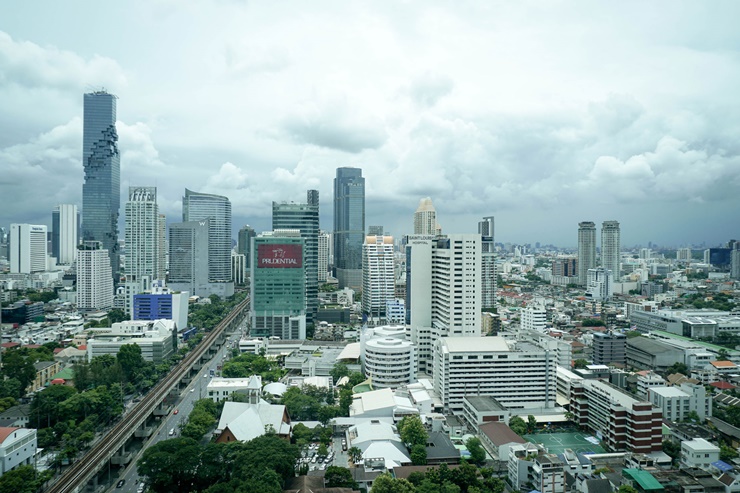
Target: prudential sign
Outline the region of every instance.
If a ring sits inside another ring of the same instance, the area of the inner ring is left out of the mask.
[[[258,247],[258,267],[263,268],[302,268],[302,245],[290,244],[260,244]]]

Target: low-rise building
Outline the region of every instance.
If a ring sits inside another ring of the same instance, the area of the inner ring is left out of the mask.
[[[660,409],[665,419],[672,421],[682,421],[688,418],[688,413],[695,412],[702,421],[712,416],[712,400],[711,396],[707,394],[704,386],[684,383],[678,386],[666,387],[654,387],[649,390],[648,395],[648,400],[652,402],[656,407]]]
[[[33,364],[36,371],[36,376],[26,390],[28,392],[32,392],[43,388],[48,385],[54,375],[61,370],[61,364],[57,361],[50,362],[48,361],[40,361]]]
[[[489,422],[478,425],[479,435],[482,445],[487,449],[494,459],[501,461],[508,460],[510,450],[512,446],[519,444],[525,444],[527,441],[515,433],[503,422]]]
[[[290,439],[291,421],[284,405],[274,405],[261,400],[257,403],[225,402],[219,422],[214,434],[218,435],[216,443],[229,443],[235,441],[245,442],[265,434],[268,431],[273,431],[278,436],[286,439]]]
[[[37,433],[36,429],[21,428],[13,427],[2,427],[0,430],[0,475],[1,475],[21,465],[31,465],[37,450]]]
[[[246,395],[248,402],[255,403],[259,402],[262,386],[261,376],[254,375],[248,378],[229,378],[215,377],[211,379],[207,386],[207,396],[215,402],[226,401],[235,393]]]
[[[698,468],[709,472],[712,462],[719,461],[720,447],[711,443],[704,439],[700,438],[695,438],[681,442],[681,449],[680,462],[683,468]]]
[[[116,323],[109,329],[90,329],[95,335],[87,340],[87,356],[89,362],[95,357],[105,354],[116,355],[121,346],[128,344],[137,344],[141,349],[141,353],[144,360],[160,364],[175,352],[177,340],[175,324],[172,320],[157,320],[155,321],[129,321]]]

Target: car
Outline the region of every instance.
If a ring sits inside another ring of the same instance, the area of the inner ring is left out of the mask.
[[[125,483],[125,479],[120,479],[122,480],[119,480],[116,486],[116,488],[122,488]]]
[[[193,393],[195,389],[193,388],[189,390],[191,391],[189,392]]]
[[[175,434],[175,430],[173,427],[169,432],[169,436],[174,436]]]
[[[177,415],[179,412],[178,408],[177,410],[176,408],[173,413],[175,415]]]
[[[139,484],[137,491],[137,493],[142,493],[144,492],[146,488],[146,484],[143,482]]]

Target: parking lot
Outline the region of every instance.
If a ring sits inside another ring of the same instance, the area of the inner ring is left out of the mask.
[[[328,455],[324,456],[318,454],[320,443],[310,443],[307,448],[301,452],[300,465],[308,464],[309,470],[324,470],[331,465],[340,465],[336,463],[337,456],[333,441],[327,448]],[[339,449],[341,452],[341,443],[339,443]],[[345,468],[346,466],[346,453],[345,455]]]

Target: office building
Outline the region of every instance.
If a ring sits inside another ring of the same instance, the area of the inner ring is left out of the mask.
[[[574,422],[600,438],[610,450],[648,454],[662,450],[662,412],[649,402],[636,399],[617,387],[603,381],[594,379],[585,379],[571,381],[570,411],[575,415]]]
[[[494,216],[485,217],[478,224],[478,231],[481,236],[481,309],[495,308],[496,304],[496,287],[495,254],[494,231]]]
[[[72,204],[61,204],[54,207],[52,214],[52,250],[51,255],[57,259],[57,263],[61,265],[70,265],[76,260],[76,250],[78,242],[79,216],[77,206]]]
[[[384,234],[384,227],[379,225],[370,225],[372,226],[368,226],[368,236],[383,236]]]
[[[612,272],[601,267],[588,270],[587,275],[586,297],[594,301],[607,301],[611,299],[613,292],[613,279]]]
[[[11,224],[9,245],[10,253],[10,272],[13,274],[29,274],[46,271],[47,266],[47,227],[43,225],[19,224]]]
[[[359,290],[362,284],[362,247],[365,236],[365,181],[360,168],[344,167],[337,168],[334,183],[334,216],[333,247],[335,275],[341,288],[349,287],[355,290]]]
[[[736,244],[731,252],[731,262],[730,277],[735,280],[740,280],[740,245]]]
[[[551,266],[551,284],[565,286],[578,283],[577,258],[573,257],[564,257],[553,260]]]
[[[221,296],[231,296],[234,291],[231,273],[232,227],[232,213],[230,201],[224,196],[194,192],[186,189],[183,198],[183,222],[204,221],[209,220],[208,256],[209,274],[209,281],[212,285],[221,284],[222,286],[214,286],[214,294]]]
[[[273,202],[272,209],[272,220],[273,230],[298,230],[304,241],[304,257],[305,261],[302,265],[305,270],[305,276],[306,324],[315,324],[318,310],[318,248],[319,226],[319,205],[318,190],[307,190],[307,203],[282,202],[282,203]]]
[[[318,279],[319,283],[325,283],[328,278],[330,247],[330,235],[325,231],[320,231],[318,239]]]
[[[676,260],[680,262],[690,262],[692,259],[692,252],[691,248],[686,247],[684,248],[678,248],[676,254]]]
[[[545,307],[535,304],[531,304],[521,310],[521,320],[520,325],[522,330],[541,332],[545,331],[547,324],[547,313]]]
[[[674,386],[657,386],[648,389],[647,400],[651,401],[661,412],[664,418],[669,421],[678,422],[690,419],[689,413],[695,412],[702,421],[712,416],[712,395],[708,394],[704,386],[700,384],[693,384],[687,382]]]
[[[370,378],[375,389],[388,388],[394,389],[415,382],[417,364],[415,347],[408,341],[395,337],[374,337],[364,343],[361,354],[365,375]]]
[[[146,290],[157,277],[160,272],[159,263],[161,253],[160,248],[160,222],[157,201],[157,191],[155,187],[129,187],[128,200],[125,205],[125,227],[126,263],[125,268],[126,314],[131,316],[133,308],[133,296]]]
[[[158,259],[157,263],[158,267],[158,271],[154,279],[165,280],[168,266],[167,264],[168,250],[166,216],[160,213],[158,216],[158,225],[157,229],[158,241],[158,246],[159,250],[157,255]]]
[[[587,286],[588,278],[588,270],[596,267],[596,225],[592,222],[580,222],[578,233],[578,257],[577,261],[578,275],[578,284],[582,286]]]
[[[237,285],[245,285],[247,280],[246,271],[246,259],[245,255],[239,254],[232,252],[231,260],[232,274],[232,278],[236,286]]]
[[[82,241],[97,241],[101,243],[101,251],[108,251],[112,279],[118,285],[120,268],[118,233],[118,224],[120,204],[120,157],[116,127],[116,105],[117,97],[104,91],[98,91],[84,94],[83,144],[83,167],[85,175],[82,203]]]
[[[438,223],[437,218],[436,211],[430,197],[426,197],[421,199],[418,207],[414,215],[414,235],[437,235],[441,234],[441,228]]]
[[[618,282],[620,278],[621,259],[620,254],[621,245],[620,238],[620,226],[618,221],[611,220],[602,222],[601,239],[601,264],[603,268],[612,272],[612,278]]]
[[[306,261],[305,248],[306,239],[302,237],[300,230],[277,230],[260,234],[252,240],[252,271],[250,279],[251,304],[250,309],[251,337],[277,337],[283,339],[306,339],[306,277],[304,265]]]
[[[593,332],[592,359],[594,365],[608,365],[614,363],[624,365],[626,362],[626,337],[624,334],[615,332]]]
[[[419,353],[419,371],[431,373],[434,341],[440,337],[455,336],[479,336],[481,332],[480,280],[481,270],[481,236],[477,234],[458,234],[439,237],[427,235],[413,235],[406,238],[406,298],[407,320],[411,333],[411,342],[416,345]]]
[[[467,395],[490,396],[505,407],[517,409],[553,407],[556,401],[557,375],[557,359],[550,351],[532,343],[520,341],[508,341],[500,337],[443,337],[436,340],[434,347],[434,361],[433,382],[435,391],[439,394],[445,409],[456,414],[463,413],[463,397]]]
[[[186,291],[193,295],[206,297],[213,293],[209,281],[209,220],[204,220],[170,224],[169,231],[169,269],[168,284],[171,289],[178,291]]]
[[[87,311],[106,310],[112,307],[114,291],[108,250],[102,249],[102,242],[86,241],[77,249],[77,309]]]
[[[362,294],[362,313],[366,315],[373,325],[385,321],[387,302],[395,300],[394,244],[392,236],[367,236],[363,245],[362,258],[363,273]]]
[[[237,238],[237,253],[246,257],[246,272],[248,273],[251,267],[250,262],[251,253],[250,252],[251,241],[256,235],[255,231],[250,225],[245,225],[238,231]]]
[[[171,320],[175,323],[175,329],[179,331],[185,330],[187,326],[188,311],[189,305],[189,293],[186,291],[174,291],[166,287],[163,281],[159,280],[153,282],[150,288],[147,292],[134,295],[133,300],[133,320],[146,320],[153,321],[162,319]]]
[[[108,355],[115,356],[123,345],[136,344],[141,348],[141,355],[144,360],[158,365],[164,362],[173,355],[177,346],[175,321],[162,319],[154,321],[137,320],[114,323],[110,329],[99,329],[95,331],[94,337],[87,340],[87,362],[98,356]]]

